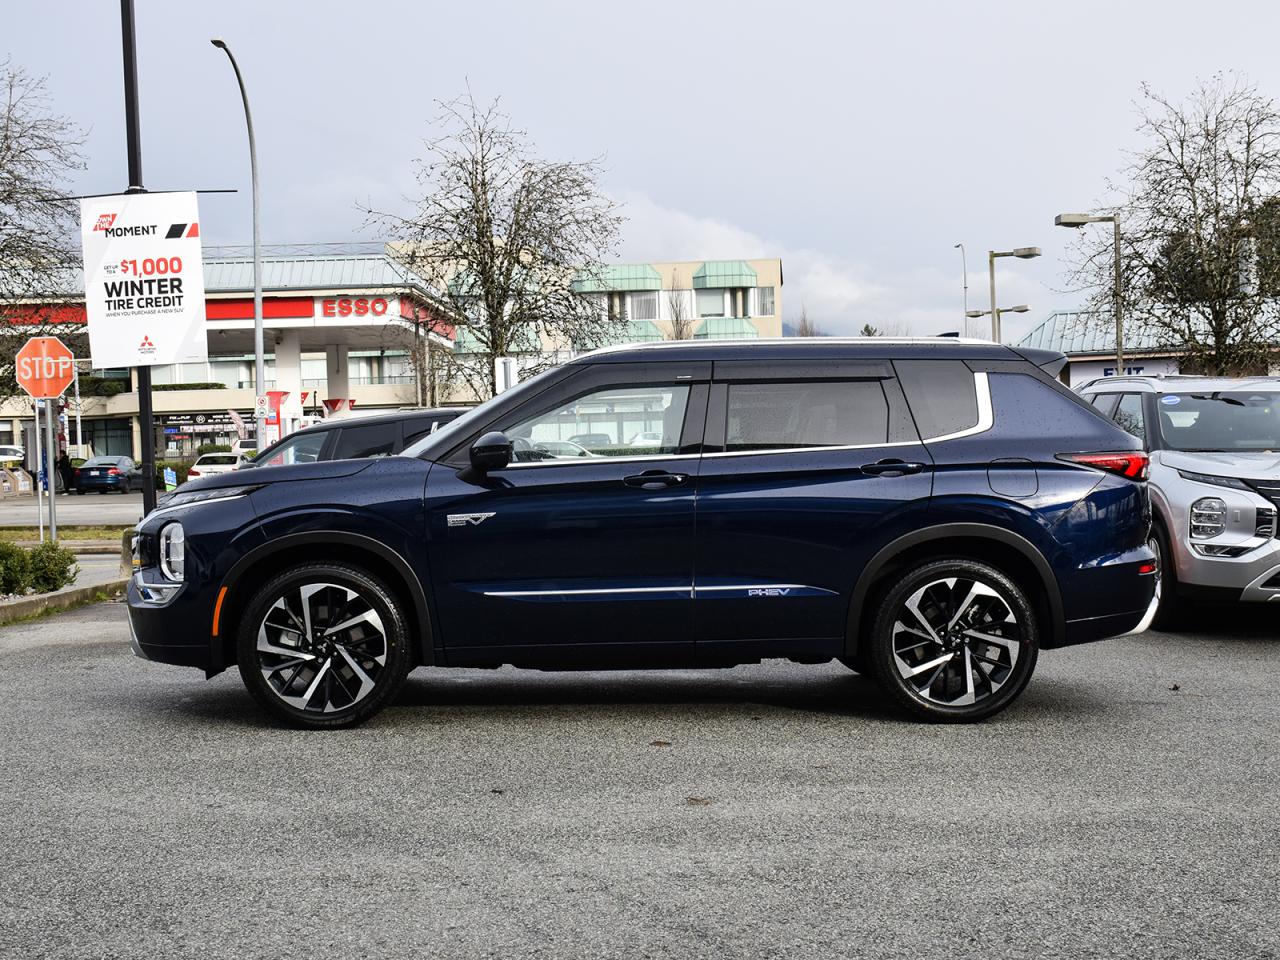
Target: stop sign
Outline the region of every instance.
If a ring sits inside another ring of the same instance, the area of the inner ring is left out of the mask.
[[[36,337],[29,340],[17,353],[15,359],[15,375],[18,383],[33,399],[49,399],[59,397],[74,380],[74,358],[72,353],[57,337]]]

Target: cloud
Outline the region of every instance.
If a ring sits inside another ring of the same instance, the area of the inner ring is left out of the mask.
[[[871,263],[804,246],[793,247],[765,235],[718,218],[700,216],[661,205],[641,192],[618,193],[625,217],[621,255],[625,261],[782,258],[784,270],[784,319],[793,322],[803,308],[825,333],[855,335],[867,322],[889,334],[924,336],[964,330],[962,279],[957,256],[956,270],[949,272],[925,265],[906,270],[884,270]],[[1001,304],[1046,302],[1045,287],[1013,268],[1002,267],[999,279]],[[986,309],[988,290],[984,275],[969,271],[969,308]],[[1036,313],[1006,316],[1005,340],[1021,334],[1033,324]],[[987,335],[989,319],[969,320],[969,335]]]

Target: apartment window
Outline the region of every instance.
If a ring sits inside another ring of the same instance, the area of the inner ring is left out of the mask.
[[[629,315],[628,319],[635,321],[652,321],[658,319],[658,295],[656,291],[636,292],[630,295]]]
[[[888,437],[888,405],[880,381],[735,383],[729,384],[725,450],[732,452],[769,449],[802,448],[885,443]]]
[[[775,310],[774,287],[759,287],[756,291],[756,316],[774,316]]]
[[[701,289],[696,291],[696,305],[699,318],[716,317],[725,317],[725,302],[724,291],[720,289],[705,290]]]

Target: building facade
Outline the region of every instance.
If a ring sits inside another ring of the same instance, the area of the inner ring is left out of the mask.
[[[466,334],[458,336],[430,285],[385,252],[270,255],[263,258],[265,382],[260,392],[254,385],[252,260],[244,255],[222,256],[210,247],[205,260],[207,362],[152,367],[157,457],[169,459],[189,458],[202,444],[228,444],[252,434],[255,399],[261,391],[282,392],[280,434],[337,412],[471,401],[465,392],[432,389],[432,376],[415,368],[412,358],[425,356],[427,339],[438,350],[466,350]],[[618,343],[672,338],[679,331],[692,338],[780,337],[782,266],[778,259],[610,265],[602,273],[602,281],[580,285],[580,294],[599,298],[601,308],[620,321]],[[65,443],[85,453],[139,456],[141,440],[136,377],[132,369],[81,369],[84,390],[76,403],[74,391],[68,391],[61,430]],[[7,398],[0,406],[0,443],[24,445],[33,427],[31,402],[25,396]],[[82,330],[85,318],[79,277],[68,280],[68,302],[58,307],[59,322],[69,331]],[[571,358],[573,351],[543,347],[556,357]]]

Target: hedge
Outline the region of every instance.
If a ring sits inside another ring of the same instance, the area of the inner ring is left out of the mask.
[[[37,594],[51,592],[73,584],[78,571],[74,553],[50,541],[46,541],[29,550],[9,541],[0,541],[0,594],[11,595],[22,595],[33,589]]]

